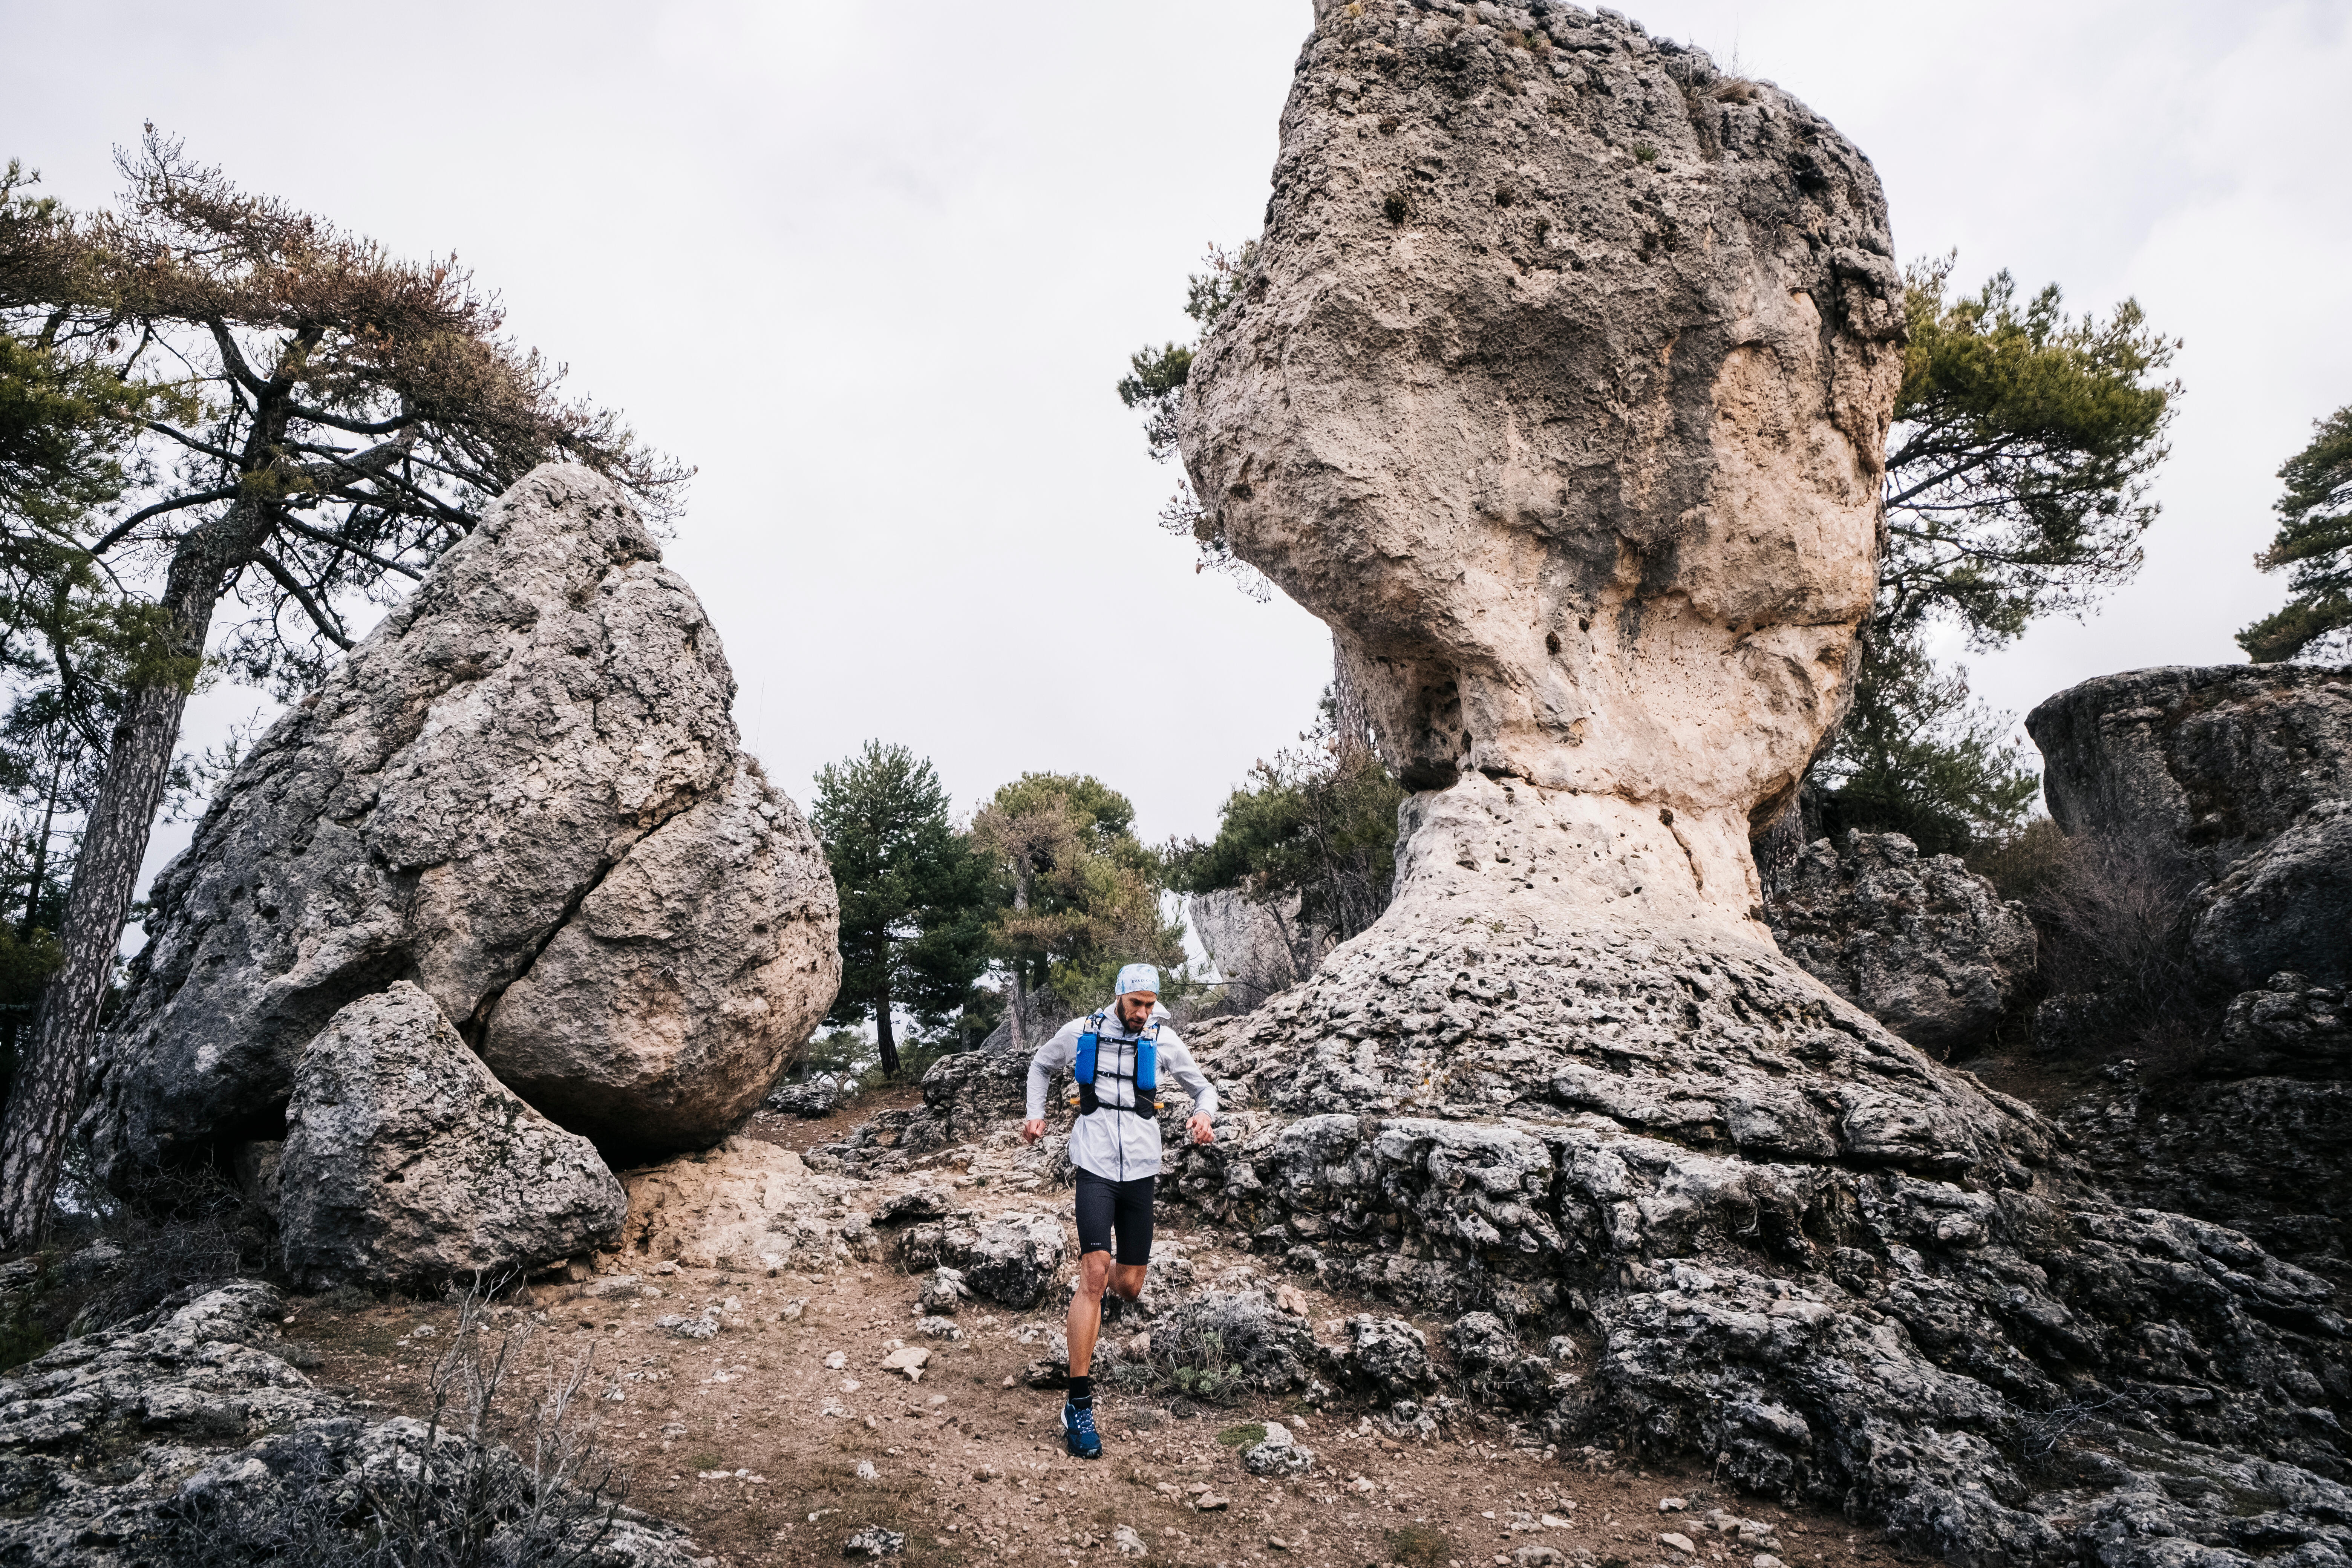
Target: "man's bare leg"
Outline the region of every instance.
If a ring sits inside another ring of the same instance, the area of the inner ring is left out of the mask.
[[[1148,1270],[1145,1265],[1116,1265],[1109,1251],[1091,1251],[1081,1256],[1081,1282],[1071,1301],[1066,1326],[1069,1373],[1073,1376],[1090,1376],[1092,1353],[1099,1335],[1102,1297],[1107,1288],[1129,1302],[1140,1298]]]
[[[1072,1376],[1090,1376],[1092,1353],[1099,1332],[1102,1294],[1114,1269],[1112,1256],[1108,1251],[1089,1251],[1081,1256],[1081,1281],[1070,1302],[1066,1325],[1069,1372]]]

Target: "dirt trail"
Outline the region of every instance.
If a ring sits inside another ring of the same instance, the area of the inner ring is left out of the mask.
[[[1554,1453],[1496,1416],[1433,1438],[1399,1443],[1378,1427],[1376,1407],[1252,1397],[1212,1407],[1176,1395],[1103,1390],[1097,1403],[1106,1456],[1090,1464],[1064,1457],[1055,1421],[1062,1395],[1027,1387],[1021,1375],[1063,1323],[1061,1290],[1025,1314],[967,1301],[956,1319],[961,1342],[919,1337],[916,1279],[881,1262],[855,1261],[824,1272],[704,1268],[613,1256],[598,1279],[533,1289],[490,1309],[494,1321],[541,1325],[527,1363],[537,1371],[593,1352],[603,1446],[633,1477],[632,1504],[686,1524],[719,1568],[842,1562],[847,1538],[875,1525],[904,1533],[906,1563],[1051,1563],[1129,1556],[1168,1564],[1589,1564],[1592,1568],[1857,1568],[1898,1561],[1873,1530],[1712,1488],[1703,1466],[1624,1466],[1614,1453]],[[319,1353],[311,1376],[395,1412],[424,1414],[429,1374],[457,1320],[451,1304],[353,1304],[295,1298],[285,1331]],[[1035,1156],[1000,1133],[987,1147],[950,1150],[858,1189],[861,1205],[952,1177],[959,1200],[984,1212],[1067,1208],[1067,1194],[1037,1183]],[[1181,1206],[1162,1203],[1159,1234],[1188,1261],[1194,1284],[1289,1283],[1301,1288],[1314,1322],[1386,1307],[1339,1299],[1282,1275]],[[1316,1454],[1311,1473],[1280,1482],[1250,1477],[1240,1454],[1276,1420]],[[681,1339],[655,1321],[709,1310],[720,1327],[706,1341]],[[919,1382],[880,1363],[902,1343],[931,1350]],[[1711,1510],[1751,1521],[1749,1540],[1706,1527]],[[1444,1324],[1416,1323],[1438,1345]]]

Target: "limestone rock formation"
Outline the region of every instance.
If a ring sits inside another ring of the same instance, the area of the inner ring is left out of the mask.
[[[2183,866],[2202,884],[2192,914],[2191,952],[2202,968],[2236,989],[2252,990],[2284,970],[2337,989],[2352,983],[2352,668],[2276,665],[2157,668],[2098,678],[2052,697],[2029,714],[2025,725],[2044,756],[2044,790],[2053,819],[2068,835],[2126,836]]]
[[[1035,1308],[1054,1287],[1065,1258],[1066,1245],[1061,1221],[1045,1214],[1011,1214],[986,1219],[964,1211],[937,1223],[915,1225],[903,1233],[898,1255],[901,1267],[911,1273],[945,1268],[957,1271],[971,1293],[1021,1312]]]
[[[1678,866],[1675,894],[1642,883],[1660,912],[1688,900],[1743,919],[1755,902],[1748,818],[1790,796],[1822,732],[1847,703],[1853,630],[1873,600],[1885,435],[1900,372],[1901,288],[1875,173],[1831,125],[1769,86],[1718,98],[1693,80],[1705,57],[1656,44],[1623,23],[1563,10],[1431,9],[1387,2],[1327,10],[1301,56],[1256,258],[1192,365],[1181,416],[1183,454],[1199,499],[1238,553],[1329,623],[1366,695],[1384,753],[1412,789],[1480,773],[1574,796],[1584,807],[1578,840]]]
[[[1298,60],[1264,237],[1190,372],[1180,435],[1206,525],[1331,626],[1406,785],[1395,900],[1381,921],[1258,1012],[1187,1036],[1230,1100],[1216,1144],[1173,1151],[1169,1186],[1332,1286],[1597,1340],[1593,1365],[1541,1417],[1558,1442],[1615,1435],[1708,1456],[1740,1488],[1829,1500],[1958,1563],[2150,1568],[2294,1540],[2315,1563],[2352,1549],[2337,1428],[2352,1384],[2331,1287],[2214,1224],[2118,1205],[2086,1184],[2034,1111],[1937,1065],[1783,957],[1760,922],[1748,831],[1779,812],[1842,705],[1874,587],[1884,435],[1899,372],[1900,289],[1875,174],[1834,129],[1771,85],[1738,80],[1612,13],[1441,0],[1329,0]]]
[[[383,993],[347,1005],[309,1045],[297,1068],[287,1137],[278,1166],[279,1240],[288,1273],[314,1289],[347,1282],[430,1290],[479,1275],[493,1279],[581,1254],[614,1240],[626,1211],[625,1194],[587,1139],[562,1131],[501,1086],[472,1054],[428,995],[409,982],[396,981]]]
[[[1851,832],[1805,847],[1769,879],[1767,905],[1772,937],[1785,955],[1908,1042],[1945,1057],[1987,1038],[2034,972],[2038,938],[2023,904],[2001,901],[1993,887],[1950,855],[1925,856],[1903,835]]]
[[[194,1563],[359,1559],[370,1517],[358,1500],[399,1492],[395,1473],[414,1479],[426,1427],[410,1417],[372,1422],[362,1405],[322,1391],[278,1354],[285,1302],[268,1285],[247,1280],[208,1292],[147,1323],[127,1324],[61,1344],[0,1382],[0,1560],[28,1568],[173,1568]],[[593,1560],[610,1568],[692,1568],[700,1556],[678,1529],[624,1509],[600,1543]],[[520,1523],[486,1543],[489,1561],[565,1553],[583,1542],[520,1538]],[[491,1481],[524,1479],[518,1460],[501,1447],[486,1471]],[[450,1486],[464,1470],[449,1464]]]
[[[837,977],[835,894],[819,846],[799,814],[740,751],[729,711],[735,686],[713,628],[618,490],[582,468],[550,464],[521,480],[338,668],[257,743],[212,804],[189,848],[155,880],[148,947],[134,963],[131,997],[108,1039],[86,1128],[106,1164],[195,1158],[219,1143],[277,1136],[303,1046],[346,1004],[408,978],[430,996],[509,1089],[567,1128],[614,1146],[658,1149],[708,1145],[752,1110],[830,1002]]]

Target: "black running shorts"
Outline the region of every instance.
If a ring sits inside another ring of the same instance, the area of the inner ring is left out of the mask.
[[[1112,1234],[1117,1231],[1116,1263],[1124,1266],[1141,1266],[1149,1263],[1152,1233],[1152,1212],[1156,1178],[1149,1176],[1114,1183],[1082,1167],[1076,1169],[1076,1206],[1081,1254],[1097,1251],[1112,1251]]]

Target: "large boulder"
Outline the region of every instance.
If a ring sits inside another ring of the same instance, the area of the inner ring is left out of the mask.
[[[2337,989],[2352,983],[2352,668],[2275,665],[2158,668],[2101,677],[2051,697],[2027,716],[2026,727],[2044,757],[2043,788],[2053,820],[2069,835],[2127,840],[2179,868],[2200,885],[2190,908],[2190,952],[2201,969],[2231,989],[2253,989],[2282,970]]]
[[[1944,1057],[1985,1041],[2034,973],[2038,937],[2023,904],[2001,900],[1990,883],[1948,855],[1923,856],[1904,835],[1850,832],[1804,847],[1769,879],[1767,908],[1772,935],[1783,954],[1906,1040]]]
[[[1556,1439],[1690,1450],[1731,1485],[1837,1505],[1954,1562],[2147,1568],[2289,1533],[2316,1557],[2352,1543],[2335,1500],[2352,1381],[2330,1287],[2217,1225],[2120,1205],[2082,1179],[2041,1117],[1902,1041],[1779,952],[1761,921],[1749,829],[1777,816],[1843,704],[1874,585],[1884,437],[1900,373],[1901,289],[1874,173],[1836,130],[1772,85],[1724,79],[1704,55],[1576,7],[1328,1],[1297,62],[1264,237],[1192,366],[1179,432],[1205,524],[1331,626],[1404,784],[1395,899],[1379,921],[1258,1011],[1187,1037],[1229,1097],[1216,1143],[1172,1149],[1168,1186],[1336,1289],[1596,1337],[1606,1349],[1541,1418]]]
[[[412,983],[397,980],[383,993],[350,1003],[310,1041],[299,1064],[278,1173],[279,1240],[288,1274],[312,1290],[343,1283],[390,1284],[427,1291],[478,1276],[495,1279],[587,1252],[615,1238],[626,1210],[625,1192],[587,1139],[563,1131],[501,1086],[467,1047],[428,995]]]
[[[709,1144],[752,1110],[831,1001],[838,973],[835,897],[819,846],[797,810],[740,751],[730,711],[735,686],[713,627],[618,489],[583,468],[550,464],[517,484],[313,693],[285,713],[246,756],[152,892],[149,945],[133,963],[129,998],[106,1041],[86,1126],[105,1165],[196,1158],[223,1142],[277,1136],[302,1048],[340,1008],[403,978],[423,989],[512,1090],[572,1131],[633,1150]]]
[[[212,1290],[141,1321],[66,1342],[0,1380],[0,1560],[26,1568],[176,1568],[195,1563],[366,1562],[389,1531],[411,1530],[432,1512],[467,1509],[503,1521],[484,1544],[487,1561],[563,1560],[583,1552],[606,1568],[690,1568],[702,1558],[682,1530],[624,1508],[612,1515],[598,1499],[523,1507],[534,1485],[530,1468],[501,1445],[467,1465],[463,1436],[408,1417],[373,1420],[367,1405],[320,1389],[286,1359],[278,1324],[287,1304],[269,1285],[247,1280]],[[443,1462],[427,1471],[417,1463],[429,1442],[441,1447]]]

